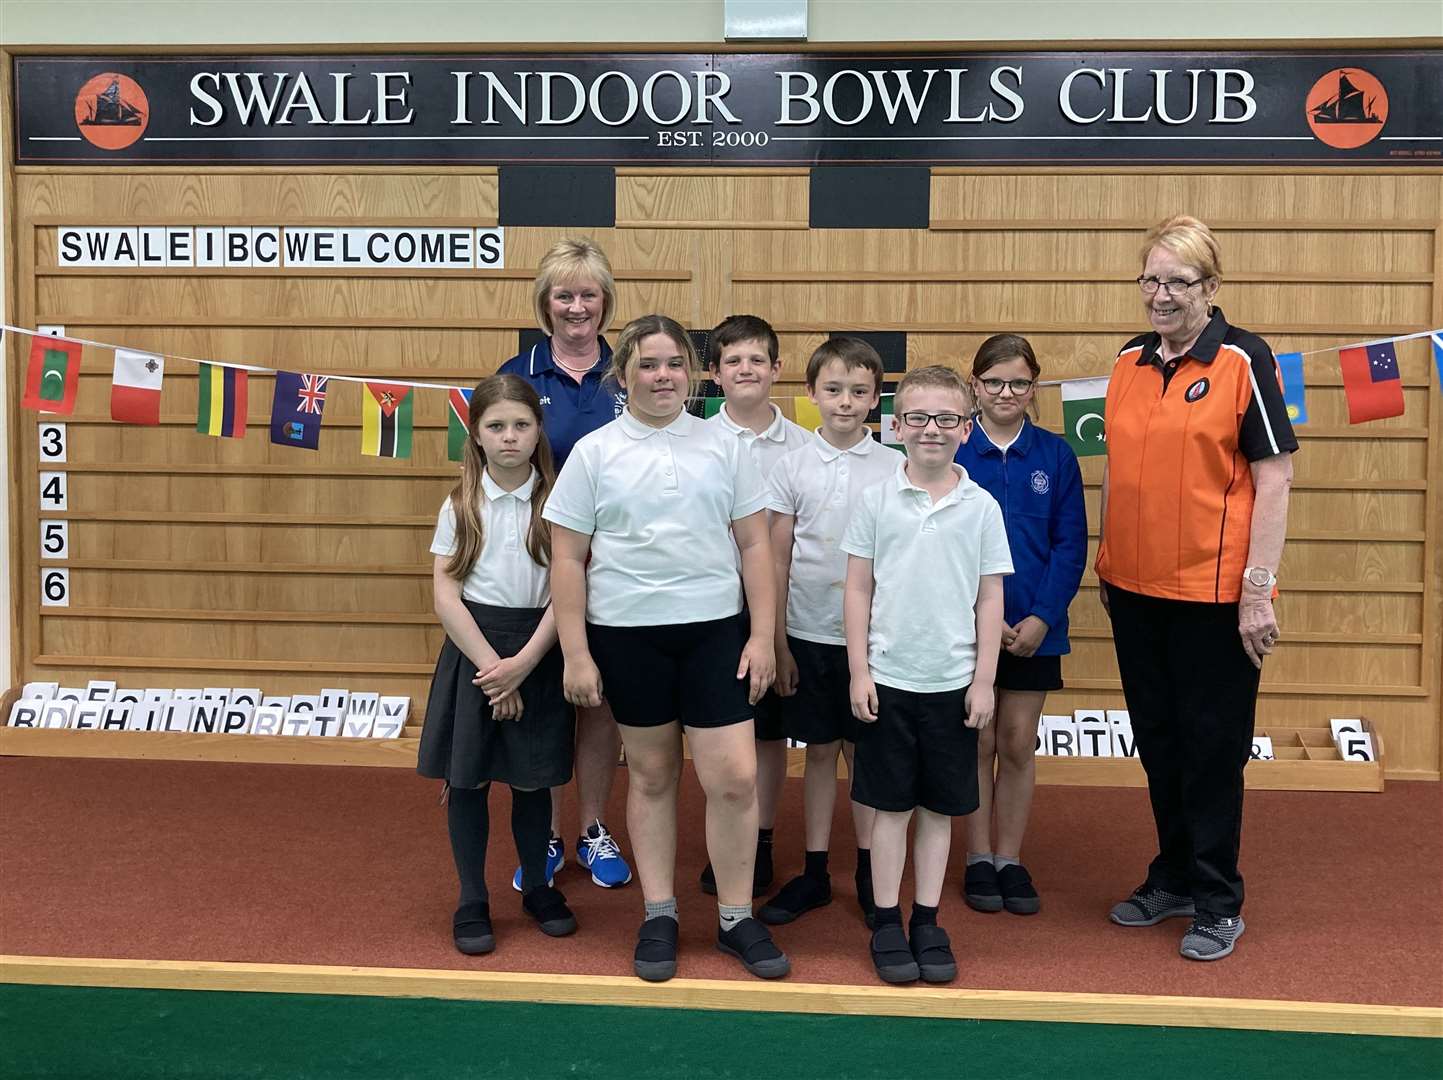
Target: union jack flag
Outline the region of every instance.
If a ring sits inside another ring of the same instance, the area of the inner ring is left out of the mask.
[[[300,411],[320,416],[324,406],[328,377],[319,376],[308,374],[301,374],[301,385],[298,390],[299,403],[298,407]]]

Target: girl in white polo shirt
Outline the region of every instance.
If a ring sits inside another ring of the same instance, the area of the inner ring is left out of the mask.
[[[683,327],[663,315],[647,315],[628,324],[616,343],[613,372],[628,396],[620,418],[581,439],[571,453],[543,514],[553,526],[553,581],[557,627],[565,659],[564,694],[574,705],[596,707],[605,695],[621,728],[629,772],[628,822],[646,907],[635,954],[635,971],[655,982],[675,975],[678,927],[674,882],[677,784],[681,770],[683,728],[706,799],[706,834],[717,885],[720,918],[717,945],[758,977],[786,975],[790,965],[761,923],[751,917],[752,866],[757,834],[753,708],[773,678],[774,588],[766,523],[767,490],[754,463],[738,439],[684,411],[697,368],[695,349]],[[749,627],[739,619],[743,589],[751,615]]]
[[[516,375],[495,375],[479,382],[471,397],[460,480],[441,509],[432,546],[434,606],[447,635],[432,681],[418,756],[418,772],[448,782],[448,827],[461,889],[452,929],[456,948],[466,954],[488,953],[495,947],[484,871],[489,830],[488,795],[492,780],[512,787],[512,829],[522,866],[522,905],[549,936],[572,934],[577,924],[563,897],[545,878],[553,787],[567,783],[573,769],[574,711],[562,696],[560,652],[549,598],[550,529],[540,514],[555,477],[537,391]]]

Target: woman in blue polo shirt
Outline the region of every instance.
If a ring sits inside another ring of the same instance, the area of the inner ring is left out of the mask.
[[[546,338],[502,364],[498,372],[521,376],[537,390],[542,405],[544,430],[551,447],[558,473],[577,440],[617,418],[626,402],[625,393],[609,374],[613,350],[601,336],[615,312],[614,280],[609,260],[600,247],[587,238],[567,238],[556,243],[541,260],[533,289],[534,311]],[[608,706],[578,709],[575,769],[581,831],[574,854],[598,886],[614,888],[631,881],[631,871],[603,820],[612,789],[620,751],[619,733]],[[556,790],[552,800],[552,834],[547,863],[548,884],[565,862],[560,820],[561,791]],[[521,872],[518,867],[512,885],[519,890]]]
[[[1035,425],[1028,417],[1040,368],[1028,340],[1015,334],[997,334],[979,347],[972,369],[972,383],[979,409],[974,428],[954,459],[1001,505],[1015,572],[1004,580],[1004,625],[996,678],[996,722],[979,733],[979,809],[967,818],[968,852],[963,896],[975,910],[1031,914],[1040,910],[1040,899],[1019,857],[1035,784],[1035,737],[1047,693],[1062,687],[1060,657],[1070,651],[1067,611],[1080,583],[1087,552],[1087,529],[1081,477],[1076,456],[1065,440]]]

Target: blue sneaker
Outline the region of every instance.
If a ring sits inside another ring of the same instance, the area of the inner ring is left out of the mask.
[[[553,886],[555,876],[565,864],[564,855],[564,843],[560,837],[553,837],[549,840],[546,867],[547,878],[546,885]],[[522,868],[518,866],[513,876],[512,885],[513,889],[518,892],[522,892]]]
[[[590,870],[593,883],[603,888],[615,888],[630,883],[632,873],[612,835],[600,821],[596,820],[577,842],[577,860],[582,867]]]

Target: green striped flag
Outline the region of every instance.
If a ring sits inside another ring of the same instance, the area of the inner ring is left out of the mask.
[[[885,445],[891,446],[901,450],[903,446],[894,411],[895,393],[889,393],[882,397],[880,405],[880,441]]]
[[[395,458],[410,458],[413,424],[412,417],[413,388],[405,385],[365,382],[362,398],[362,455]]]
[[[451,388],[448,394],[448,459],[452,461],[462,461],[462,452],[468,437],[469,413],[469,404],[473,390],[457,388]]]

